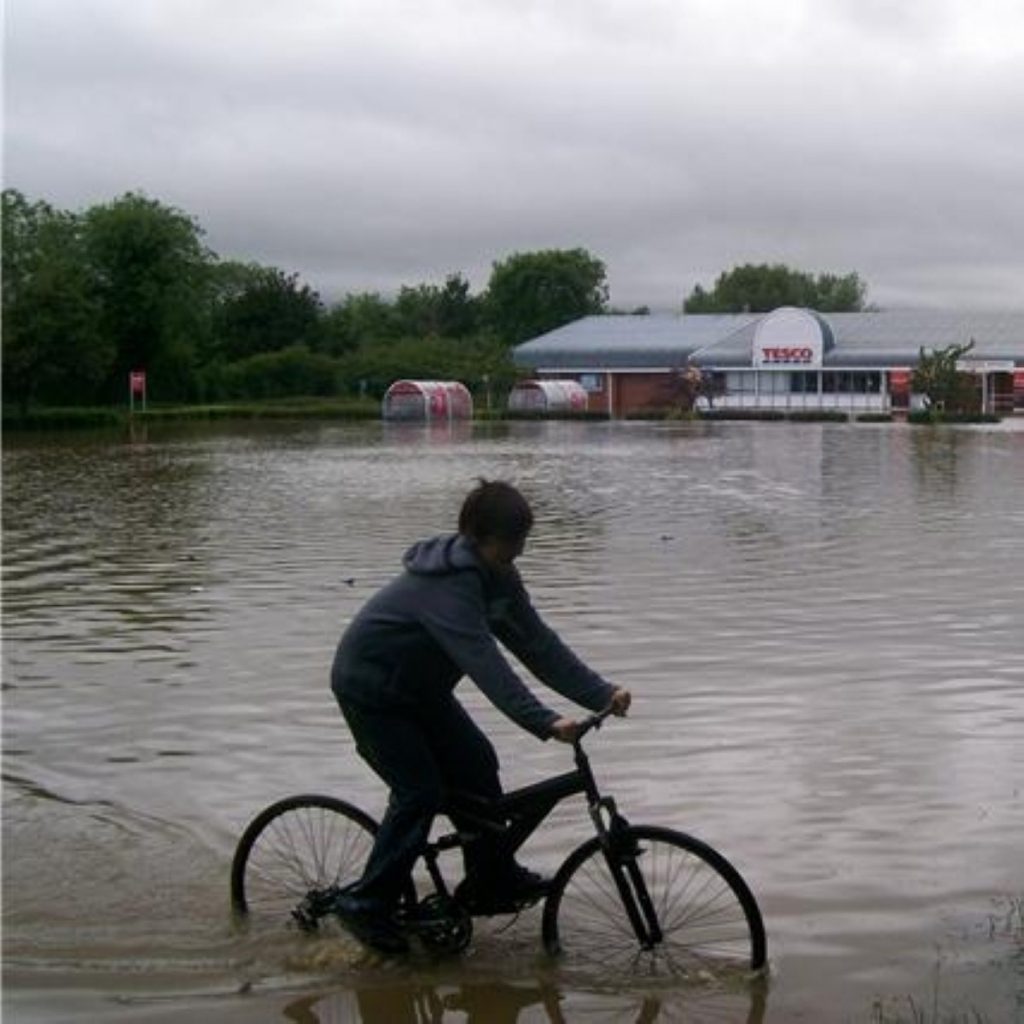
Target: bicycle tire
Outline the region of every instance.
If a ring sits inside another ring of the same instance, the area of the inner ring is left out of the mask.
[[[378,827],[374,819],[358,808],[338,798],[313,794],[302,794],[282,799],[262,810],[245,829],[237,845],[231,868],[231,902],[233,911],[239,919],[289,923],[295,910],[307,896],[356,881],[361,875]]]
[[[737,870],[718,852],[693,836],[658,826],[627,826],[615,841],[623,865],[632,859],[642,875],[662,932],[661,939],[645,949],[638,939],[618,893],[600,838],[594,837],[573,851],[557,872],[543,910],[542,933],[545,950],[570,967],[596,967],[604,974],[611,970],[653,977],[672,977],[740,968],[758,971],[766,961],[766,939],[762,917],[753,894]]]

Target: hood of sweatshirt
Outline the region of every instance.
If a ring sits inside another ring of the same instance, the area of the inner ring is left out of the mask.
[[[478,559],[472,544],[467,538],[460,534],[452,534],[439,536],[418,542],[409,548],[403,558],[403,564],[407,571],[419,575],[441,575],[468,569],[483,570],[482,566]]]

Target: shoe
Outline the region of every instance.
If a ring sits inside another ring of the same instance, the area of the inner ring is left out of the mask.
[[[550,889],[550,880],[514,862],[509,870],[498,876],[486,878],[468,877],[455,888],[454,897],[470,914],[480,916],[508,913],[516,913],[546,896]]]
[[[331,909],[350,933],[365,946],[386,955],[401,955],[410,951],[408,942],[390,913],[379,903],[343,892],[336,895]]]
[[[501,883],[501,889],[509,894],[515,899],[521,901],[535,902],[549,893],[551,885],[551,880],[515,862],[510,877]]]

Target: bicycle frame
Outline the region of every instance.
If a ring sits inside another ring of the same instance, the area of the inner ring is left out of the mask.
[[[498,837],[499,845],[511,855],[524,843],[562,800],[579,793],[586,795],[589,813],[617,890],[635,934],[643,948],[651,948],[662,940],[662,934],[657,916],[636,860],[641,851],[631,844],[627,832],[630,823],[619,812],[613,797],[602,795],[581,740],[590,730],[598,728],[611,709],[589,716],[582,724],[572,744],[576,770],[508,792],[495,801],[456,791],[447,795],[442,811],[449,817],[454,816],[478,831],[457,830],[429,843],[423,853],[426,866],[437,892],[448,897],[448,888],[438,866],[439,854],[446,850],[463,847],[485,832]]]
[[[495,801],[459,791],[450,791],[446,796],[442,809],[445,816],[458,818],[463,825],[462,829],[441,836],[427,845],[423,855],[433,883],[438,892],[448,896],[448,889],[437,865],[438,855],[445,850],[464,847],[485,832],[497,838],[499,847],[510,855],[514,854],[562,800],[593,787],[594,779],[577,770],[505,793]],[[465,831],[466,825],[476,831]]]

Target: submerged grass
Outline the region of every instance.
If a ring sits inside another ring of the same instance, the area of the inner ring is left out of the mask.
[[[944,960],[940,949],[932,974],[931,991],[925,1000],[919,1001],[912,995],[887,999],[878,998],[875,1002],[871,1019],[872,1024],[990,1024],[989,1018],[974,1007],[963,1009],[942,1008],[940,992]]]
[[[871,1024],[995,1024],[996,1020],[1003,1021],[1003,1016],[996,1018],[974,1006],[951,1008],[942,991],[943,974],[946,958],[939,946],[932,974],[930,991],[925,998],[919,999],[911,995],[877,998],[872,1008]],[[1024,894],[1003,896],[993,901],[995,909],[988,914],[988,940],[1007,940],[1020,946],[1024,953]]]
[[[989,938],[993,939],[999,936],[1005,936],[1020,944],[1024,945],[1024,895],[1008,896],[997,902],[998,909],[988,915],[989,923]]]
[[[875,1003],[870,1024],[992,1024],[991,1019],[972,1007],[970,1010],[946,1012],[934,1007],[921,1006],[912,996],[908,996],[894,1007],[886,1007],[880,1002]]]

